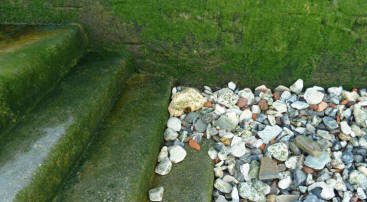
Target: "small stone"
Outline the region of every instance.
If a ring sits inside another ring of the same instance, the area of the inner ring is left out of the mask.
[[[222,167],[216,167],[212,170],[214,170],[214,173],[215,177],[220,178],[222,178],[224,173],[223,174],[223,170]]]
[[[206,100],[198,91],[192,88],[187,88],[177,93],[173,96],[171,103],[169,105],[168,109],[171,116],[181,116],[184,112],[186,109],[190,109],[190,111],[196,111],[202,108],[203,107]]]
[[[300,195],[280,195],[276,197],[276,202],[293,202],[298,200],[299,196]]]
[[[287,161],[286,159],[285,166],[290,169],[295,169],[297,167],[297,163],[299,158],[298,156],[294,156],[290,157]]]
[[[346,121],[341,121],[340,124],[341,129],[344,134],[349,135],[352,133],[352,129],[348,124]]]
[[[245,98],[239,98],[237,102],[237,106],[241,108],[248,106],[248,100]]]
[[[258,103],[259,106],[262,111],[264,111],[268,110],[268,104],[266,100],[265,99],[261,99]]]
[[[304,166],[302,169],[305,173],[309,174],[313,174],[314,173],[314,169],[310,168],[311,167]]]
[[[243,120],[247,121],[251,119],[252,119],[253,114],[252,113],[249,109],[245,109],[247,110],[244,110],[241,114],[239,119],[241,123]]]
[[[276,143],[268,147],[268,151],[270,155],[274,157],[276,159],[280,161],[286,161],[288,158],[288,146],[284,143]]]
[[[367,197],[365,192],[363,188],[359,187],[357,189],[357,197],[362,200],[365,200]]]
[[[154,188],[149,190],[149,197],[150,201],[162,201],[163,197],[164,189],[161,185],[160,187]]]
[[[315,87],[311,88],[307,88],[305,92],[304,97],[307,103],[311,105],[318,104],[322,101],[324,97],[324,93],[321,92],[316,89],[318,88],[314,88]]]
[[[295,93],[298,94],[302,92],[303,86],[303,81],[302,79],[298,79],[295,83],[290,86],[290,90]]]
[[[239,98],[238,95],[234,94],[232,90],[228,88],[224,88],[220,90],[215,92],[214,95],[216,96],[217,100],[218,103],[223,105],[227,107],[235,106]]]
[[[257,179],[259,175],[259,170],[260,166],[258,161],[254,160],[252,162],[251,160],[250,166],[250,170],[248,174],[248,175],[250,179]]]
[[[329,163],[331,160],[327,152],[325,151],[320,155],[322,156],[316,157],[311,156],[313,155],[308,155],[303,163],[307,166],[314,169],[323,169],[327,163]]]
[[[194,149],[198,151],[200,150],[200,146],[195,140],[191,139],[189,141],[189,146]]]
[[[212,108],[212,102],[208,101],[204,103],[204,107],[210,108],[211,106]]]
[[[356,103],[353,107],[353,113],[355,120],[358,125],[363,127],[366,128],[367,128],[366,119],[367,121],[367,108],[362,108],[361,105],[357,104]]]
[[[220,117],[219,119],[214,122],[214,126],[218,126],[223,130],[233,130],[237,125],[239,121],[239,119],[236,114],[235,112],[228,112]]]
[[[333,198],[335,196],[334,191],[334,190],[333,186],[329,185],[324,182],[317,182],[308,187],[309,192],[310,191],[318,187],[322,188],[321,189],[321,193],[320,194],[321,198],[325,200],[329,200]]]
[[[224,137],[223,136],[220,140],[225,146],[229,146],[231,143],[229,139]]]
[[[274,102],[273,102],[272,106],[280,113],[286,113],[287,111],[287,106],[285,102],[278,100]]]
[[[347,100],[349,102],[353,102],[357,101],[357,100],[359,97],[358,93],[354,91],[351,92],[343,90],[342,94],[343,98]]]
[[[364,166],[359,166],[358,169],[358,171],[365,175],[366,177],[367,175],[367,168]]]
[[[228,83],[228,88],[232,90],[235,90],[236,88],[236,84],[235,83],[231,81],[231,82]]]
[[[323,122],[328,129],[330,130],[334,130],[338,128],[338,124],[336,120],[335,120],[330,117],[326,116],[323,118]]]
[[[281,189],[286,189],[291,185],[292,181],[292,180],[291,176],[287,176],[286,178],[282,179],[278,182],[278,187]]]
[[[156,173],[160,175],[166,175],[170,173],[168,172],[170,172],[172,168],[172,164],[170,160],[167,158],[166,158],[160,162],[155,169],[155,173]]]
[[[340,96],[342,94],[343,90],[344,89],[340,86],[338,87],[332,87],[328,88],[328,93],[333,95],[336,96]]]
[[[277,195],[273,194],[269,194],[271,195],[267,195],[266,198],[266,202],[276,202]]]
[[[307,178],[306,174],[300,169],[298,168],[294,170],[293,175],[294,182],[296,186],[298,186],[303,183],[306,179]]]
[[[310,105],[305,102],[301,101],[295,101],[297,102],[293,102],[291,105],[291,107],[298,110],[302,110],[308,108],[309,106]]]
[[[247,99],[248,103],[248,105],[252,105],[254,103],[255,97],[251,90],[252,89],[246,88],[238,92],[238,95],[242,98],[243,98]]]
[[[178,163],[182,161],[183,161],[186,156],[187,153],[186,152],[184,148],[178,145],[175,145],[169,148],[169,159],[174,163]]]
[[[274,116],[272,115],[268,115],[268,120],[270,125],[272,126],[276,125],[276,121]]]
[[[258,132],[259,137],[263,140],[265,144],[268,144],[270,141],[271,140],[275,138],[282,132],[282,127],[281,129],[278,125],[270,126],[267,125],[264,130]]]
[[[348,141],[352,138],[350,136],[343,133],[339,133],[338,137],[339,137],[340,140],[344,141]]]
[[[239,202],[239,195],[238,190],[236,186],[235,185],[232,189],[231,195],[232,201],[233,202]]]
[[[362,130],[361,129],[358,125],[354,124],[353,123],[351,127],[352,129],[352,130],[356,136],[360,136],[367,135],[365,134],[367,133]]]
[[[252,105],[251,110],[253,114],[257,114],[261,113],[261,110],[259,106],[257,105]]]
[[[261,160],[260,168],[259,173],[259,179],[261,180],[265,180],[279,178],[279,170],[276,161],[275,161],[268,157],[262,157]]]
[[[160,162],[165,159],[168,158],[168,148],[167,146],[163,146],[161,149],[161,150],[158,156],[158,162]]]
[[[266,198],[265,195],[267,195],[270,191],[271,190],[270,186],[258,180],[253,180],[255,181],[249,181],[244,183],[240,183],[239,190],[239,195],[243,198],[253,201],[262,202],[266,202]]]
[[[246,147],[244,142],[240,142],[231,146],[231,154],[236,157],[240,157],[246,154],[247,153],[249,153],[249,151]]]
[[[243,163],[240,167],[240,171],[244,177],[245,180],[248,181],[252,178],[249,177],[250,165],[251,164],[246,163],[244,165]]]
[[[322,102],[318,104],[316,110],[317,112],[321,112],[325,110],[328,106],[328,104],[326,102],[322,101]]]
[[[197,119],[194,125],[195,130],[200,133],[202,133],[206,131],[208,124],[206,123],[201,119]]]
[[[310,138],[306,136],[300,135],[295,138],[295,144],[301,149],[307,153],[315,157],[319,157],[322,153],[322,151],[318,143],[314,141]]]
[[[215,180],[214,187],[223,193],[231,193],[232,189],[232,188],[231,184],[226,182],[223,180],[219,178]]]
[[[210,149],[209,147],[208,154],[210,158],[210,159],[215,160],[217,158],[218,154],[218,153],[212,146]]]
[[[164,137],[165,141],[173,141],[177,139],[175,138],[177,138],[179,134],[174,130],[171,128],[166,128],[165,132],[164,133]]]
[[[181,129],[181,120],[175,117],[170,117],[167,122],[167,127],[173,129],[175,131],[180,131]]]

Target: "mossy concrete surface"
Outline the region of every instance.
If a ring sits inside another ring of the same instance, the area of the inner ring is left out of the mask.
[[[87,43],[86,35],[78,25],[70,25],[57,28],[53,27],[40,27],[8,26],[1,26],[1,31],[2,39],[0,43],[1,50],[0,53],[0,63],[1,67],[0,72],[0,130],[11,125],[24,114],[34,107],[40,100],[56,86],[59,82],[76,64],[80,57],[84,54]]]
[[[65,178],[68,176],[93,136],[95,130],[108,114],[121,90],[127,77],[134,71],[122,54],[106,54],[102,56],[91,54],[82,62],[71,75],[66,77],[54,91],[44,100],[22,121],[12,130],[0,138],[0,201],[48,201],[52,199]]]
[[[91,146],[89,154],[85,157],[85,161],[70,179],[54,201],[112,201],[141,202],[148,192],[150,180],[153,174],[156,161],[160,146],[163,141],[163,130],[168,117],[167,109],[172,84],[170,80],[164,77],[138,76],[130,80],[127,87],[103,125],[103,128]]]
[[[204,140],[201,144],[201,150],[197,151],[193,149],[186,145],[185,148],[187,152],[187,155],[184,161],[174,165],[170,173],[166,176],[162,176],[155,174],[154,177],[153,183],[151,184],[151,188],[162,186],[164,187],[163,201],[168,202],[212,202],[212,196],[214,177],[213,170],[214,166],[214,162],[209,158],[208,154],[208,150],[213,144],[213,142],[208,140]]]

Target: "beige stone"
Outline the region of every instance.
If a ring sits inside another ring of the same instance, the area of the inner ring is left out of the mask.
[[[182,91],[174,95],[170,104],[169,105],[168,109],[171,116],[179,116],[183,114],[185,110],[189,109],[191,111],[196,111],[200,109],[205,105],[206,99],[196,90],[192,88],[187,88]]]

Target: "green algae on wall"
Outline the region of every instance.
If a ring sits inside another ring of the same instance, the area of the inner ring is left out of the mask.
[[[11,44],[4,44],[3,48],[0,52],[0,62],[1,66],[0,73],[0,98],[1,102],[0,109],[0,130],[8,129],[23,115],[28,112],[51,90],[55,87],[58,83],[70,70],[84,53],[87,42],[87,39],[82,29],[79,26],[73,25],[55,29],[53,26],[47,32],[41,33],[29,33],[18,36],[15,34]],[[44,27],[39,29],[48,29]]]

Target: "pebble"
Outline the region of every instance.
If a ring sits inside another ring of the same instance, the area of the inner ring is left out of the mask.
[[[255,99],[255,95],[253,94],[251,89],[247,88],[244,89],[238,92],[239,97],[247,99],[248,103],[248,105],[252,105],[253,104]]]
[[[301,149],[307,153],[315,157],[317,157],[321,156],[322,152],[322,151],[318,143],[314,141],[310,138],[306,136],[300,135],[295,138],[295,144]]]
[[[260,168],[259,173],[259,179],[261,180],[265,180],[279,178],[279,170],[276,161],[275,161],[268,157],[262,157],[261,160]]]
[[[291,157],[287,160],[285,162],[285,166],[290,169],[295,169],[297,167],[297,163],[299,158],[298,156],[293,156]]]
[[[186,156],[187,153],[186,152],[184,148],[178,145],[175,145],[169,148],[169,159],[174,163],[178,163],[184,160]]]
[[[333,119],[330,117],[327,116],[323,118],[323,122],[328,129],[330,130],[334,130],[338,128],[339,127],[337,121]]]
[[[308,155],[303,163],[307,166],[314,169],[323,169],[327,163],[329,163],[331,160],[329,155],[325,150],[319,157],[315,157],[311,155]]]
[[[310,105],[305,102],[301,101],[295,101],[297,102],[293,102],[291,105],[291,107],[298,110],[302,110],[308,108],[309,106]]]
[[[200,144],[199,146],[198,142],[194,141],[196,140],[190,139],[189,142],[189,146],[194,149],[198,151],[200,150]]]
[[[232,187],[230,183],[226,182],[223,180],[219,178],[215,180],[214,187],[223,193],[231,193],[232,189]]]
[[[175,117],[170,117],[167,122],[167,127],[170,128],[175,131],[180,131],[181,129],[181,120]]]
[[[175,138],[177,138],[179,134],[174,130],[171,128],[166,128],[165,132],[164,133],[164,137],[165,141],[173,141],[177,139]]]
[[[280,113],[286,113],[287,111],[287,106],[285,102],[280,100],[276,100],[278,101],[273,102],[272,106]]]
[[[239,98],[239,96],[234,93],[231,89],[227,88],[224,88],[220,90],[215,92],[214,95],[216,96],[217,100],[218,103],[223,105],[227,107],[235,106]]]
[[[303,86],[303,81],[302,79],[298,79],[295,83],[290,86],[290,90],[295,93],[298,94],[302,92]]]
[[[304,182],[306,180],[307,176],[301,169],[298,168],[294,170],[293,175],[294,182],[296,186],[298,186]]]
[[[161,149],[161,150],[158,156],[158,162],[160,162],[165,159],[168,158],[168,148],[167,146],[163,146]]]
[[[161,185],[160,187],[154,188],[149,190],[149,197],[150,201],[162,201],[163,199],[164,188]]]
[[[268,151],[270,155],[274,157],[276,159],[280,161],[286,161],[288,158],[288,146],[284,143],[275,143],[268,147]]]
[[[165,175],[169,174],[172,168],[172,164],[170,160],[168,158],[164,158],[166,159],[160,161],[160,162],[155,169],[155,173],[159,174],[160,175]]]
[[[324,97],[324,93],[320,92],[317,88],[313,87],[314,88],[307,88],[305,92],[304,97],[307,103],[311,105],[318,104],[322,101]]]
[[[278,182],[278,187],[281,189],[286,189],[291,185],[292,181],[292,180],[291,176],[287,176],[286,178],[282,179]]]
[[[298,200],[299,196],[300,195],[280,195],[276,197],[276,202],[293,202]]]
[[[263,140],[265,144],[268,144],[270,141],[271,140],[275,138],[282,132],[282,128],[281,128],[277,125],[271,126],[267,125],[264,129],[264,130],[258,132],[259,137]]]
[[[228,88],[234,91],[236,88],[236,84],[235,83],[231,81],[231,82],[228,83]]]
[[[168,110],[171,116],[181,116],[184,112],[186,109],[190,109],[190,111],[196,111],[202,108],[203,107],[206,100],[196,89],[191,88],[187,88],[177,93],[173,96],[172,100],[169,105]]]
[[[217,158],[218,154],[218,153],[212,146],[210,149],[209,147],[208,154],[210,158],[210,159],[215,160]]]
[[[239,121],[239,119],[236,114],[235,112],[230,112],[221,116],[218,120],[214,122],[214,126],[218,126],[220,129],[227,130],[233,130],[237,125]]]
[[[236,157],[240,157],[246,154],[247,153],[249,153],[249,151],[246,147],[244,142],[240,142],[231,146],[231,154]]]
[[[352,133],[352,129],[348,124],[346,121],[341,121],[340,124],[341,130],[344,134],[349,135]]]
[[[240,183],[239,190],[239,195],[243,198],[253,201],[264,202],[266,202],[266,196],[270,191],[271,190],[270,186],[266,184],[259,180],[253,180],[255,181],[250,181],[242,183]]]

